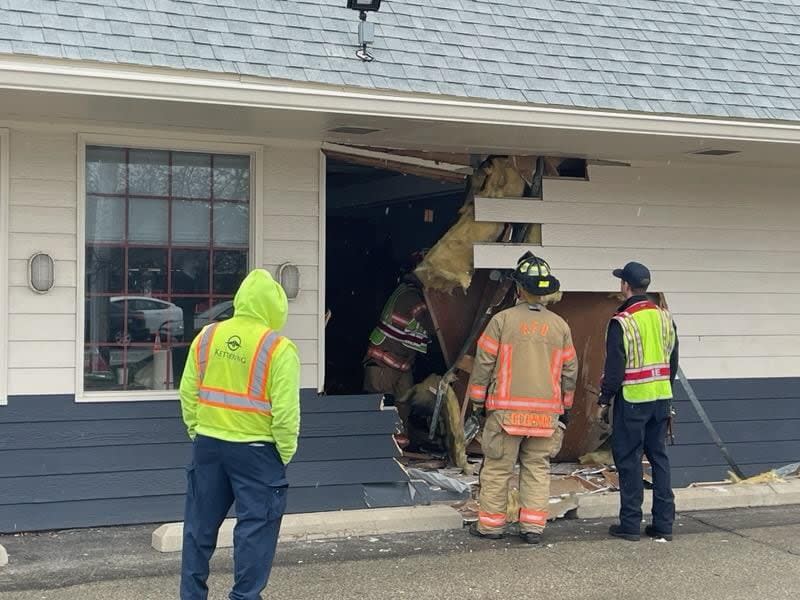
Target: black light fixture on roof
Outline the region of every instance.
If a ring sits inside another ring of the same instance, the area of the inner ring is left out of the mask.
[[[375,59],[368,51],[368,45],[374,42],[374,25],[367,22],[367,12],[377,12],[380,8],[381,0],[347,0],[347,8],[359,11],[359,16],[360,20],[359,27],[359,49],[356,53],[356,56],[365,62],[370,62]]]
[[[380,9],[381,0],[347,0],[347,8],[364,12],[377,11]]]

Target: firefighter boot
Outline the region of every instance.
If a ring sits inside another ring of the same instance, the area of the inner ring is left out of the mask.
[[[485,533],[480,531],[476,523],[473,523],[469,529],[469,533],[474,536],[485,539],[494,540],[499,540],[505,537],[505,532],[491,532]]]

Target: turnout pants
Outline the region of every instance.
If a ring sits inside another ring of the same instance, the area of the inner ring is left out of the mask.
[[[501,533],[506,526],[509,483],[518,459],[521,465],[520,474],[520,502],[519,523],[521,532],[542,532],[546,525],[548,516],[550,484],[550,454],[555,442],[553,438],[512,436],[503,430],[498,412],[490,412],[485,425],[482,440],[484,460],[480,475],[479,517],[478,530],[484,533]]]
[[[409,412],[409,408],[406,403],[400,401],[406,393],[410,391],[414,384],[412,373],[403,371],[381,364],[369,362],[364,366],[364,379],[363,388],[366,393],[383,394],[390,394],[394,396],[394,402],[403,423],[407,423]]]
[[[653,492],[652,523],[656,530],[663,533],[672,533],[675,510],[674,497],[671,485],[670,465],[666,449],[666,439],[669,416],[669,402],[665,400],[640,403],[631,403],[618,396],[614,404],[613,417],[612,451],[620,482],[620,512],[619,516],[621,529],[626,532],[639,533],[642,519],[643,486],[642,455],[646,456],[652,468]]]
[[[229,600],[259,600],[270,575],[281,522],[286,505],[287,483],[284,466],[273,443],[232,443],[198,435],[193,445],[192,461],[187,470],[188,481],[185,513],[180,594],[181,600],[206,600],[208,596],[209,561],[216,547],[218,530],[234,502],[237,521],[234,531],[234,584]]]

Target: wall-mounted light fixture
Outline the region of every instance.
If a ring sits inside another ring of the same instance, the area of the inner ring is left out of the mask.
[[[54,275],[54,261],[52,257],[45,253],[36,253],[28,260],[28,281],[30,289],[35,292],[40,294],[44,294],[50,291],[53,287],[55,282]]]
[[[360,49],[356,52],[356,56],[365,62],[372,62],[374,58],[368,51],[368,46],[374,42],[374,24],[367,22],[367,12],[377,12],[380,8],[381,0],[347,0],[347,8],[359,11],[359,16],[360,20],[358,33]]]
[[[300,273],[298,268],[296,265],[289,263],[284,263],[278,267],[278,279],[286,294],[288,299],[292,300],[298,297],[300,290]]]

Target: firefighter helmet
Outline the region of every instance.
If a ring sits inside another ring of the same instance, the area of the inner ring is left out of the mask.
[[[518,260],[517,266],[511,278],[526,291],[534,295],[543,296],[558,292],[560,288],[560,282],[552,275],[550,267],[546,261],[536,256],[529,251]]]

